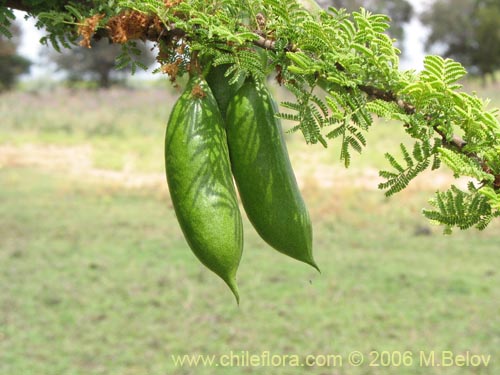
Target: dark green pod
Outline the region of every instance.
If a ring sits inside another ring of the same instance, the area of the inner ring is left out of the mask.
[[[312,227],[308,211],[299,190],[289,158],[279,119],[275,117],[276,105],[265,84],[248,79],[229,103],[226,119],[226,128],[232,168],[240,196],[249,219],[261,237],[275,249],[291,257],[309,264],[319,270],[312,256]]]
[[[234,96],[239,88],[244,84],[244,78],[242,75],[234,84],[229,84],[230,77],[226,77],[225,74],[230,66],[229,64],[221,64],[223,65],[212,66],[207,74],[206,79],[216,99],[223,118],[225,118],[226,113],[229,102]]]
[[[173,107],[168,123],[165,141],[165,159],[167,180],[173,205],[181,228],[190,247],[202,263],[224,280],[239,301],[236,279],[237,269],[241,258],[243,245],[243,235],[242,222],[235,189],[233,183],[223,121],[215,99],[206,81],[197,77],[192,77],[184,92]]]

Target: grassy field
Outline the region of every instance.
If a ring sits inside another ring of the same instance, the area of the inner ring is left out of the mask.
[[[273,252],[256,234],[245,217],[245,251],[238,276],[242,300],[239,308],[223,282],[201,266],[186,245],[175,218],[164,181],[162,149],[164,126],[176,94],[159,89],[133,91],[16,93],[0,96],[0,336],[0,375],[131,375],[214,374],[214,366],[176,366],[174,355],[238,356],[253,355],[263,357],[268,350],[276,363],[297,357],[303,365],[310,355],[317,355],[317,365],[307,369],[290,362],[278,367],[240,366],[219,365],[218,371],[225,374],[369,374],[498,374],[500,370],[500,225],[496,222],[484,232],[468,231],[442,237],[441,228],[431,227],[419,212],[436,187],[436,178],[418,181],[416,186],[389,200],[378,191],[371,171],[381,166],[380,154],[397,146],[402,134],[391,124],[378,124],[371,135],[369,152],[354,161],[354,169],[342,172],[334,149],[304,146],[297,136],[289,136],[290,151],[315,226],[315,256],[323,273]],[[484,356],[481,365],[447,366],[450,354]],[[360,367],[349,364],[349,354],[356,350],[365,356]],[[321,364],[327,355],[337,355],[335,363]],[[406,365],[397,360],[407,350]],[[428,361],[434,354],[435,366]]]

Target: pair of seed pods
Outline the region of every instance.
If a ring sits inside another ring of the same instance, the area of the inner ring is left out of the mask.
[[[165,156],[167,180],[171,197],[178,221],[190,248],[203,264],[223,279],[239,302],[236,274],[242,254],[243,244],[243,232],[241,215],[233,180],[233,175],[246,214],[259,235],[273,248],[291,257],[304,262],[318,269],[312,255],[312,228],[310,218],[297,184],[289,158],[280,122],[276,115],[276,105],[265,84],[249,77],[242,84],[228,85],[223,67],[215,67],[205,78],[201,75],[192,75],[183,93],[174,105],[167,126],[165,141]]]

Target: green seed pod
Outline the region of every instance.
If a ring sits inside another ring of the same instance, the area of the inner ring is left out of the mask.
[[[226,64],[216,66],[212,66],[207,74],[206,79],[215,97],[222,115],[222,118],[225,118],[226,113],[229,102],[234,96],[239,88],[243,85],[244,81],[244,77],[240,77],[238,81],[232,84],[228,84],[231,77],[226,77],[225,74],[230,65]]]
[[[191,249],[203,264],[222,278],[230,288],[239,303],[238,289],[236,282],[236,273],[241,258],[243,245],[243,233],[242,222],[232,178],[225,132],[222,118],[215,99],[206,81],[198,77],[192,77],[183,93],[173,107],[167,126],[165,142],[165,159],[167,180],[173,205],[181,228]]]
[[[249,219],[261,237],[276,250],[319,269],[312,257],[312,228],[309,214],[299,190],[289,158],[279,119],[275,117],[276,105],[265,84],[248,79],[229,103],[226,119],[226,126],[232,169],[244,208]]]

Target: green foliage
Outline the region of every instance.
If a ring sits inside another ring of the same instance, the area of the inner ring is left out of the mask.
[[[321,134],[321,128],[327,123],[328,109],[321,100],[313,92],[314,88],[314,84],[309,84],[305,82],[299,83],[300,81],[285,84],[290,92],[294,94],[297,102],[285,102],[281,103],[283,107],[290,109],[297,113],[282,113],[278,116],[287,120],[299,122],[300,123],[289,131],[293,132],[299,130],[301,130],[307,143],[316,143],[319,141],[324,147],[328,147],[325,139]]]
[[[213,50],[214,57],[211,63],[216,66],[227,64],[231,65],[226,72],[226,77],[231,77],[228,83],[233,84],[239,81],[244,77],[251,75],[261,80],[266,79],[263,70],[261,57],[256,53],[251,51],[243,50],[238,51],[234,54],[228,53],[221,53],[215,50]],[[207,54],[213,53],[211,51]]]
[[[228,64],[227,76],[232,83],[248,75],[261,79],[275,71],[279,83],[284,85],[296,99],[281,104],[287,111],[279,116],[297,123],[290,131],[301,131],[306,142],[327,147],[329,142],[339,143],[340,158],[347,168],[354,153],[362,152],[366,144],[366,136],[376,116],[402,123],[407,134],[413,141],[413,149],[401,144],[401,155],[386,154],[390,169],[379,172],[387,181],[379,185],[389,196],[401,191],[420,173],[428,168],[437,169],[444,162],[456,176],[469,176],[481,183],[477,189],[459,193],[456,187],[436,197],[437,207],[446,207],[431,218],[447,226],[469,227],[473,225],[483,227],[499,210],[491,193],[497,194],[500,189],[500,127],[496,110],[488,109],[488,102],[462,91],[460,81],[467,72],[459,62],[437,56],[427,56],[421,73],[399,70],[399,50],[388,35],[389,17],[361,9],[351,14],[333,8],[311,12],[306,11],[298,0],[283,1],[273,0],[235,0],[166,2],[158,0],[132,1],[128,0],[108,1],[101,0],[90,5],[78,2],[65,7],[45,8],[39,22],[48,28],[48,40],[65,46],[73,43],[77,37],[76,28],[87,18],[100,13],[104,17],[98,26],[104,31],[107,20],[127,9],[145,13],[158,20],[164,29],[156,41],[160,50],[159,60],[169,69],[157,69],[182,75],[198,61],[207,64]],[[118,62],[120,67],[133,62],[136,50],[132,40],[124,46]],[[477,206],[483,209],[479,214],[467,211]],[[457,217],[465,214],[463,223]]]
[[[37,15],[38,20],[37,27],[46,29],[48,33],[47,35],[41,38],[41,43],[45,45],[51,44],[54,49],[59,52],[61,51],[61,47],[70,48],[75,45],[78,36],[75,29],[68,32],[68,26],[73,27],[77,25],[78,20],[83,21],[84,18],[80,12],[76,7],[67,4],[65,12],[42,12]]]
[[[10,32],[9,27],[14,19],[15,19],[15,16],[11,9],[4,7],[0,7],[0,36],[4,36],[8,38],[12,38],[12,33]]]
[[[455,91],[462,87],[456,82],[467,73],[459,63],[449,59],[446,60],[439,56],[427,56],[424,61],[424,69],[417,80],[408,84],[402,89],[400,93],[405,99],[413,104],[417,110],[432,113],[440,112],[447,115],[453,108]]]
[[[345,167],[350,166],[351,154],[351,149],[361,154],[363,146],[366,146],[366,140],[363,131],[367,131],[372,122],[372,118],[369,112],[365,108],[362,95],[354,96],[342,96],[332,90],[326,98],[327,103],[332,115],[329,119],[329,123],[338,126],[327,134],[327,138],[332,139],[340,138],[342,143],[341,148],[340,158],[344,163]]]
[[[400,41],[404,40],[404,36],[405,32],[404,27],[406,23],[410,21],[414,13],[413,8],[410,1],[404,0],[331,0],[328,2],[336,8],[345,8],[347,11],[352,12],[356,11],[363,7],[373,12],[390,15],[391,21],[391,28],[388,34]]]
[[[385,193],[387,197],[405,189],[414,178],[419,174],[428,168],[431,164],[433,155],[435,155],[435,149],[431,146],[430,142],[416,142],[410,155],[410,153],[405,145],[401,144],[400,145],[401,152],[406,166],[404,167],[397,160],[394,156],[387,152],[385,156],[389,163],[393,167],[394,171],[380,171],[380,176],[388,180],[386,182],[379,184],[379,189],[387,189]]]
[[[491,174],[484,172],[479,165],[478,161],[472,159],[462,154],[460,154],[450,149],[442,148],[442,146],[439,150],[441,160],[453,171],[455,177],[464,176],[469,176],[479,181],[488,182],[490,183],[493,182],[494,178]]]
[[[145,71],[148,69],[148,65],[141,61],[140,58],[144,53],[137,45],[135,41],[130,42],[122,45],[121,51],[116,58],[116,69],[121,70],[126,69],[130,69],[131,73],[135,74],[138,68]]]
[[[429,202],[436,210],[423,210],[423,214],[429,219],[445,226],[445,234],[451,234],[453,227],[457,227],[463,230],[474,226],[480,230],[484,230],[494,217],[500,216],[500,212],[494,211],[488,200],[488,198],[484,193],[478,194],[476,189],[471,182],[469,185],[469,192],[464,192],[453,185],[449,191],[445,192],[438,192],[435,198]],[[499,199],[497,195],[496,202],[498,203]]]

